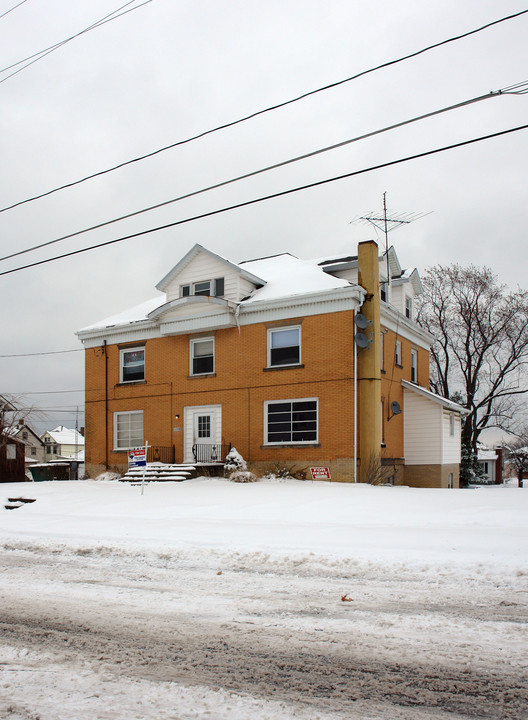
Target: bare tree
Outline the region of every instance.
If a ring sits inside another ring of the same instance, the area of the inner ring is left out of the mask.
[[[0,447],[6,445],[11,436],[11,430],[16,427],[19,421],[27,422],[45,417],[44,413],[35,407],[28,407],[25,402],[16,397],[11,395],[4,394],[0,396]]]
[[[528,390],[526,369],[528,361],[528,292],[520,290],[513,292],[497,282],[497,277],[490,269],[473,266],[465,267],[453,265],[447,267],[437,266],[428,269],[423,279],[424,293],[420,300],[417,322],[436,337],[431,350],[431,389],[444,397],[455,400],[470,411],[464,419],[462,431],[463,461],[461,468],[461,480],[466,483],[470,481],[475,471],[478,438],[484,429],[494,427],[508,430]]]

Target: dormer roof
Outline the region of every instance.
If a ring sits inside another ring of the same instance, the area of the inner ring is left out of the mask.
[[[156,289],[165,292],[174,279],[200,254],[205,254],[224,264],[229,269],[241,275],[242,277],[258,286],[264,285],[266,281],[242,268],[234,263],[197,243],[186,254],[160,281],[156,286]]]

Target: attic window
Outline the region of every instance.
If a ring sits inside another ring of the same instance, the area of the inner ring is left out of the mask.
[[[215,278],[217,279],[196,282],[191,284],[181,286],[181,297],[198,296],[213,296],[220,297],[224,295],[224,278]]]
[[[381,284],[380,291],[380,296],[382,301],[384,302],[388,302],[388,284],[385,282]]]
[[[405,316],[410,319],[412,319],[413,309],[413,303],[412,298],[406,296],[405,301]]]

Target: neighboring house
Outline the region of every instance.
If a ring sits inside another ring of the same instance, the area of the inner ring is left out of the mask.
[[[481,476],[476,483],[491,484],[502,484],[502,448],[490,449],[479,443],[477,447],[477,459],[481,472]]]
[[[39,436],[23,421],[19,421],[18,424],[9,429],[9,435],[23,442],[25,447],[25,459],[26,467],[35,463],[41,463],[45,461],[45,445]]]
[[[67,459],[75,460],[77,454],[84,450],[85,441],[83,435],[74,429],[69,429],[63,426],[59,426],[53,430],[45,432],[41,437],[45,451],[45,462],[49,462]]]
[[[385,476],[395,483],[458,488],[461,407],[429,392],[429,351],[433,337],[414,322],[415,297],[422,291],[419,274],[401,268],[393,248],[379,258],[377,244],[371,241],[358,245],[358,255],[303,261],[287,253],[236,264],[196,244],[156,286],[163,295],[77,332],[86,350],[86,470],[92,477],[109,467],[126,470],[128,449],[145,443],[172,450],[178,461],[219,461],[232,443],[256,472],[278,465],[329,468],[333,480],[374,480],[380,461],[385,467]],[[420,443],[419,426],[429,438]]]

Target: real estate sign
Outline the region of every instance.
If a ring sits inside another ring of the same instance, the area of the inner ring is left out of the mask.
[[[328,467],[311,467],[310,470],[312,476],[312,480],[321,479],[326,479],[331,480],[330,471]]]
[[[146,467],[146,447],[139,448],[133,448],[128,451],[128,463],[129,469],[140,467]]]

